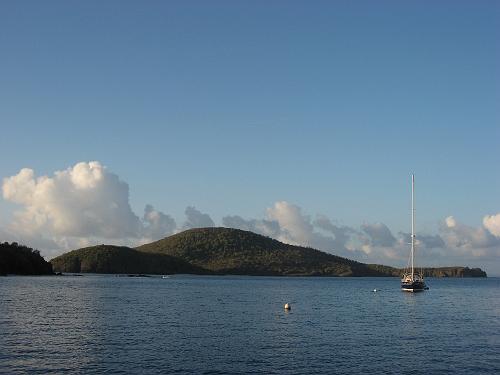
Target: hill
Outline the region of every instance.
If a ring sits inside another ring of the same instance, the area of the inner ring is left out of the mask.
[[[274,275],[313,275],[336,276],[384,276],[388,274],[383,270],[378,270],[361,263],[310,248],[285,244],[273,239],[247,231],[229,228],[199,228],[188,230],[149,244],[143,245],[136,249],[142,252],[166,254],[178,258],[216,274]]]
[[[51,260],[52,266],[55,272],[88,273],[136,274],[162,274],[185,273],[204,273],[203,270],[180,259],[164,254],[144,253],[131,248],[108,245],[99,245],[75,250],[57,257]]]
[[[54,270],[60,272],[168,274],[179,273],[204,274],[263,275],[340,276],[401,276],[402,270],[384,265],[368,265],[311,248],[291,245],[252,232],[228,228],[200,228],[188,230],[136,248],[101,245],[74,250],[51,260]],[[424,269],[427,276],[449,277],[486,276],[480,269],[470,269],[466,267],[447,267]]]
[[[51,264],[44,259],[40,254],[39,251],[19,244],[15,242],[11,243],[3,242],[5,243],[0,243],[0,275],[12,274],[23,275],[48,275],[53,273]]]

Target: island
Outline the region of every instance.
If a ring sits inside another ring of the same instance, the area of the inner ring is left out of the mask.
[[[101,245],[74,250],[50,260],[55,272],[83,273],[146,274],[174,274],[243,275],[270,276],[338,276],[342,277],[383,276],[400,276],[403,270],[389,266],[366,264],[331,254],[312,248],[286,244],[271,238],[248,231],[220,227],[190,229],[151,243],[134,248],[108,245]],[[486,277],[486,273],[479,268],[458,267],[424,268],[425,276],[444,277]]]

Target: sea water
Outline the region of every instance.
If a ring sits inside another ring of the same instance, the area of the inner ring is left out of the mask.
[[[500,374],[500,279],[427,279],[430,290],[416,294],[401,292],[398,278],[320,278],[205,276],[180,276],[139,278],[91,275],[55,277],[0,277],[0,373],[13,374],[29,373],[114,374],[226,374],[241,373],[264,374],[375,374]],[[284,311],[284,303],[291,303],[291,311]]]

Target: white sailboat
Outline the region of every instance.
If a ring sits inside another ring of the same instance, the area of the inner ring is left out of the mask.
[[[412,227],[411,240],[411,250],[409,263],[409,267],[406,268],[401,280],[401,287],[403,291],[413,292],[417,292],[422,291],[428,289],[424,281],[423,272],[419,273],[415,271],[414,266],[414,260],[416,243],[415,228],[415,219],[414,196],[414,174],[412,174],[412,194],[411,192],[412,208],[411,218],[412,222],[411,227]]]

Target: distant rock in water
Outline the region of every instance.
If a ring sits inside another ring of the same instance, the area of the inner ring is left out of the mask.
[[[40,255],[39,251],[19,244],[15,242],[11,243],[4,242],[0,244],[0,275],[14,274],[19,275],[48,275],[53,274],[52,265],[48,262]]]
[[[369,265],[307,247],[290,245],[252,232],[228,228],[200,228],[188,230],[136,248],[103,245],[90,247],[72,251],[50,260],[55,271],[77,273],[83,272],[98,273],[143,274],[168,274],[181,273],[200,274],[267,275],[284,276],[288,275],[301,276],[401,276],[401,269],[380,265]],[[482,270],[463,267],[448,267],[436,269],[426,269],[427,275],[436,276],[464,277],[469,276],[487,276]]]
[[[127,274],[158,274],[181,273],[204,273],[204,271],[182,260],[163,254],[150,254],[138,251],[133,248],[108,245],[99,245],[80,249],[72,251],[57,257],[51,260],[53,268],[56,272],[83,273]]]

